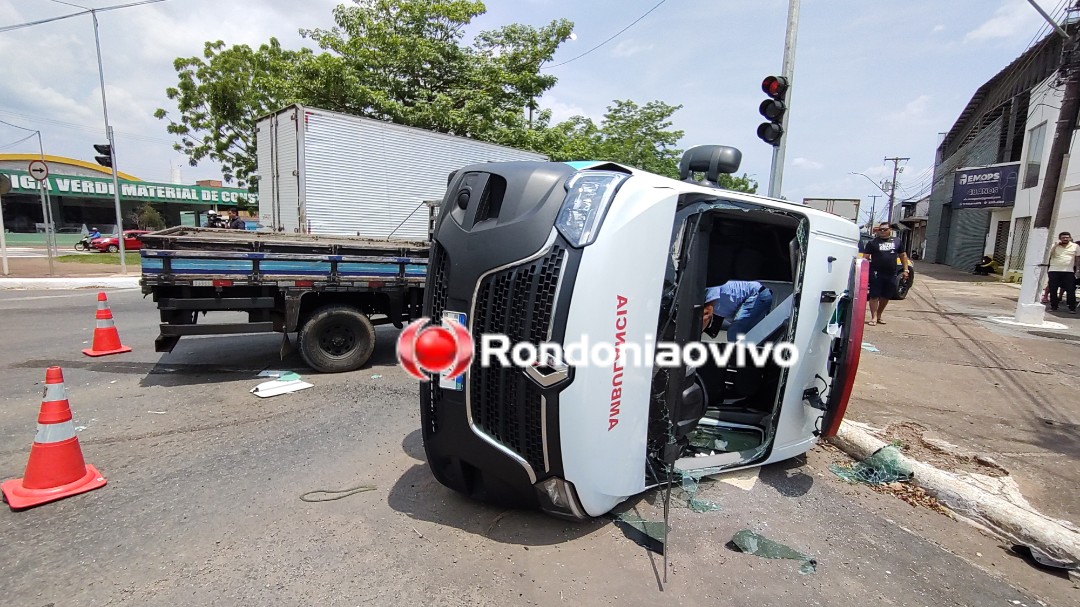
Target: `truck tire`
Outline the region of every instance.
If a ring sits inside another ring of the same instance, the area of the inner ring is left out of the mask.
[[[365,314],[350,306],[344,305],[327,305],[316,310],[303,324],[298,334],[298,348],[304,361],[315,370],[324,373],[337,373],[355,370],[367,363],[373,351],[376,335],[372,324]]]
[[[906,281],[902,276],[898,276],[897,285],[894,296],[891,299],[898,300],[903,300],[907,297],[914,282],[915,274],[914,270],[912,268]]]

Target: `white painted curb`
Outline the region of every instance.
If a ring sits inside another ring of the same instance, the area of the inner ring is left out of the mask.
[[[901,456],[914,472],[913,481],[953,511],[1013,543],[1029,547],[1036,559],[1043,563],[1071,569],[1080,568],[1080,532],[1068,522],[1055,520],[1040,513],[1028,504],[1019,505],[964,481],[957,475],[909,458]],[[862,461],[887,444],[866,431],[845,421],[837,435],[831,441],[853,458]]]
[[[92,288],[129,289],[139,288],[140,274],[129,276],[69,277],[29,278],[0,278],[0,289],[69,289]]]

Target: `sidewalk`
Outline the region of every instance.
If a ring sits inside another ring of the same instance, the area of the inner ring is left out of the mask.
[[[988,316],[1012,316],[1019,293],[1017,286],[959,272],[945,266],[921,263],[914,287],[906,300],[891,302],[884,315],[885,325],[866,327],[864,341],[881,351],[863,351],[855,392],[846,417],[880,427],[911,421],[928,429],[923,438],[942,440],[989,457],[1009,470],[1030,502],[1047,515],[1080,522],[1080,502],[1076,489],[1080,484],[1080,324],[1080,316],[1064,312],[1047,313],[1047,319],[1067,325],[1062,331],[1026,330],[990,322]],[[918,440],[918,428],[899,431],[908,440]]]
[[[10,275],[6,277],[0,276],[0,289],[59,289],[82,288],[137,288],[141,273],[140,266],[129,264],[127,276],[119,274],[120,266],[96,264],[53,261],[54,276],[50,276],[48,258],[34,258],[9,258]]]

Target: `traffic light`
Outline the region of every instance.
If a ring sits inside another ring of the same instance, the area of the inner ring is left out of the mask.
[[[101,155],[95,156],[96,161],[100,164],[106,167],[112,167],[112,152],[110,144],[94,144],[93,147]]]
[[[759,125],[757,132],[759,138],[771,145],[778,146],[784,131],[782,124],[783,118],[787,110],[785,99],[788,91],[788,78],[773,76],[767,76],[762,83],[762,90],[769,98],[763,101],[759,107],[759,113],[769,121]]]

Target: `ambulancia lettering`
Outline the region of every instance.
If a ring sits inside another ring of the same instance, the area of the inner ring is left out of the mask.
[[[627,321],[627,307],[628,299],[617,294],[617,308],[616,312],[614,348],[615,355],[613,364],[612,387],[609,412],[609,431],[613,429],[618,425],[620,412],[622,389],[623,366],[621,358],[621,346],[625,341]]]

